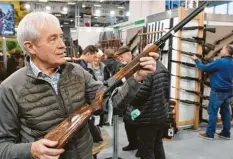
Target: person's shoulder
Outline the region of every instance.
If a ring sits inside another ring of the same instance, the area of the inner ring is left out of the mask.
[[[5,88],[7,90],[20,90],[28,80],[27,77],[28,79],[27,73],[27,69],[28,68],[24,67],[20,69],[15,72],[5,79],[1,84],[2,88]]]

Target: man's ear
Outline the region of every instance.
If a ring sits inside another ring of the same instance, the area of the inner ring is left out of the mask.
[[[24,47],[26,50],[28,52],[33,55],[37,54],[36,53],[35,48],[34,50],[34,45],[31,43],[33,42],[27,41],[24,42]]]

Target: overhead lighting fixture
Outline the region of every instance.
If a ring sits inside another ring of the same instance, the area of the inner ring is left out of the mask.
[[[66,4],[71,5],[75,5],[77,3],[73,2],[69,2]]]
[[[63,7],[62,11],[63,9],[63,12],[68,12],[68,8],[67,7]]]
[[[118,6],[119,9],[124,9],[126,7],[122,6]]]
[[[57,17],[60,17],[62,15],[60,14],[53,14]]]
[[[48,0],[39,0],[39,2],[48,2]]]
[[[27,11],[28,10],[30,9],[30,4],[25,4],[24,7]]]
[[[95,12],[96,14],[100,14],[101,13],[99,9],[98,8]]]
[[[126,12],[126,16],[129,16],[130,14],[130,12]]]
[[[100,2],[103,2],[105,0],[100,0]]]
[[[80,18],[82,16],[75,16]]]
[[[93,17],[97,19],[99,17]]]
[[[73,19],[71,19],[70,22],[73,22]]]
[[[115,15],[115,11],[110,11],[110,15]]]
[[[50,11],[51,10],[51,6],[46,6],[46,11]]]
[[[84,4],[82,4],[82,8],[85,8],[87,6]]]
[[[101,7],[101,5],[100,4],[96,4],[93,6],[97,7]]]

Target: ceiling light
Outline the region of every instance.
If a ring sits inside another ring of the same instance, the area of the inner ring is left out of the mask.
[[[82,8],[85,8],[87,6],[84,4],[82,4]]]
[[[75,5],[77,3],[73,2],[69,2],[66,4],[71,5]]]
[[[30,4],[25,4],[24,7],[25,9],[29,10],[30,8]]]
[[[119,9],[124,9],[126,7],[122,6],[118,6]]]
[[[72,18],[70,21],[73,22]]]
[[[93,6],[97,7],[101,7],[101,5],[100,4],[96,4]]]
[[[97,19],[99,17],[93,17]]]
[[[96,10],[95,12],[96,14],[100,14],[101,13],[100,10]]]
[[[130,12],[126,12],[126,16],[129,16],[130,14]]]
[[[68,8],[67,7],[63,7],[63,12],[68,12]]]
[[[60,17],[62,15],[60,14],[53,14],[57,17]]]
[[[48,2],[48,0],[39,0],[39,2]]]
[[[79,18],[82,16],[75,16]]]
[[[115,15],[115,11],[110,11],[110,15]]]
[[[46,11],[50,11],[51,9],[51,7],[50,6],[46,6]]]
[[[100,0],[100,2],[103,2],[105,0]]]

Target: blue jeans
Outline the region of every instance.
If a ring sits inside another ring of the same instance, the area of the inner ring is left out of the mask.
[[[231,118],[230,107],[229,108],[230,102],[230,98],[232,94],[232,92],[217,92],[213,90],[211,90],[209,103],[208,108],[209,121],[208,124],[206,132],[207,136],[212,137],[214,137],[215,131],[216,129],[217,115],[219,108],[220,108],[221,119],[223,123],[223,129],[221,132],[221,134],[227,137],[230,137],[231,122]]]

